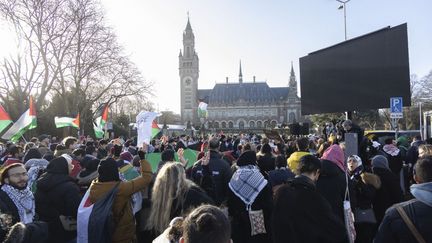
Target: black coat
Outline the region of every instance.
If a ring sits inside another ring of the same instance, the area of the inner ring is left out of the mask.
[[[20,222],[20,218],[17,207],[16,207],[14,203],[7,194],[7,193],[0,189],[0,211],[2,215],[2,216],[0,220],[0,242],[3,242],[8,232],[8,228],[13,226],[15,223]],[[10,220],[6,220],[7,217]]]
[[[73,179],[68,174],[68,166],[66,161],[61,161],[57,163],[50,163],[47,168],[47,172],[43,174],[37,182],[37,189],[35,195],[36,212],[39,216],[41,221],[47,222],[49,226],[50,238],[49,242],[55,242],[57,243],[70,241],[76,237],[76,231],[65,231],[59,218],[59,215],[70,216],[76,219],[77,215],[77,212],[81,199],[79,188]]]
[[[231,178],[231,170],[229,165],[227,161],[223,160],[218,152],[214,151],[210,151],[210,160],[208,166],[209,172],[211,175],[211,186],[203,185],[208,183],[208,180],[205,180],[204,174],[205,172],[203,167],[200,161],[196,163],[193,167],[192,172],[192,180],[197,184],[202,187],[213,200],[218,207],[222,202],[226,201],[228,189],[228,183]],[[211,192],[207,190],[211,188]]]
[[[318,180],[316,184],[317,191],[329,202],[332,208],[334,213],[342,220],[344,220],[343,203],[345,198],[346,186],[346,176],[344,172],[336,165],[332,162],[328,160],[322,160],[322,167],[320,175]],[[350,192],[351,201],[354,201],[354,194]]]
[[[380,226],[374,242],[377,243],[412,243],[417,242],[411,232],[408,228],[398,212],[395,207],[391,207],[386,213],[381,225]],[[426,242],[432,242],[432,207],[424,203],[417,200],[418,199],[413,199],[413,200],[399,204],[404,210]]]
[[[254,202],[251,206],[251,210],[263,210],[265,227],[267,234],[259,234],[251,237],[251,226],[249,218],[249,214],[246,208],[246,204],[237,196],[229,188],[228,199],[228,209],[230,217],[232,217],[231,224],[232,234],[232,238],[233,242],[238,243],[252,243],[271,242],[271,230],[270,226],[271,222],[271,217],[273,204],[272,199],[272,192],[269,182],[261,191],[256,198]]]
[[[392,172],[399,178],[400,176],[400,172],[403,166],[403,162],[401,154],[401,152],[400,152],[395,156],[393,156],[385,152],[383,153],[385,153],[388,160],[388,164]]]
[[[377,218],[377,223],[380,224],[384,216],[386,210],[394,204],[402,201],[403,197],[398,177],[389,170],[381,168],[374,168],[373,172],[380,177],[381,183],[381,187],[377,190],[376,195],[373,201],[373,206],[376,218]]]
[[[346,238],[346,230],[343,221],[335,215],[329,203],[321,194],[317,192],[314,184],[309,178],[302,176],[298,176],[276,191],[272,220],[273,238],[273,243],[285,243],[289,242],[300,243],[332,243],[345,242]]]

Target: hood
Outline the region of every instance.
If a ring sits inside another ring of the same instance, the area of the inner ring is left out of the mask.
[[[68,165],[67,159],[63,157],[59,157],[50,161],[47,167],[47,172],[53,174],[62,174],[67,175],[69,174]]]
[[[410,187],[410,190],[413,196],[418,200],[426,204],[431,207],[432,207],[432,182],[427,182],[429,183],[415,184]]]
[[[345,158],[344,153],[340,147],[340,146],[335,144],[326,149],[322,157],[323,160],[327,160],[332,162],[344,172],[346,171],[345,168]]]
[[[327,177],[331,177],[341,175],[339,174],[344,173],[335,163],[329,160],[321,160],[322,164],[321,170],[320,173],[320,177],[322,176]]]
[[[24,162],[26,162],[31,159],[41,159],[42,157],[42,156],[38,149],[36,148],[32,148],[28,150],[23,159]]]
[[[409,142],[407,138],[408,137],[402,136],[400,136],[397,140],[398,145],[405,148],[406,149],[408,149],[410,146]]]
[[[316,189],[315,184],[311,179],[303,175],[299,175],[294,178],[295,179],[290,179],[289,182],[292,186],[296,187],[300,187],[311,190],[315,190]]]
[[[381,182],[380,178],[376,175],[375,175],[371,173],[365,172],[361,174],[362,181],[366,184],[371,185],[377,189],[379,189],[381,186]]]
[[[69,181],[74,182],[73,178],[66,174],[51,174],[47,172],[41,175],[40,179],[37,180],[37,190],[45,191],[49,191],[55,187],[59,185]]]

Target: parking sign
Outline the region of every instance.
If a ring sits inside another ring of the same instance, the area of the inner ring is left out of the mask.
[[[403,118],[403,104],[402,97],[391,97],[390,100],[390,118]]]

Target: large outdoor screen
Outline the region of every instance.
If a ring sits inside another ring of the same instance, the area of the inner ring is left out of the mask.
[[[411,106],[409,62],[407,31],[407,23],[392,28],[388,27],[338,44],[312,53],[300,59],[300,72],[301,106],[303,115],[325,113],[349,111],[356,111],[368,109],[389,108],[390,102],[390,97],[403,97],[403,106]]]

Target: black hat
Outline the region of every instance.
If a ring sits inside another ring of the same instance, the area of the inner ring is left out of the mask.
[[[47,138],[49,139],[51,137],[49,135],[43,134],[39,136],[38,139],[40,141],[41,141]]]
[[[117,164],[115,160],[111,158],[106,158],[108,159],[103,160],[100,162],[97,170],[99,174],[98,180],[99,182],[103,182],[120,181],[119,177],[119,173]]]
[[[256,153],[253,151],[246,151],[242,153],[238,159],[236,164],[238,165],[236,166],[254,165],[256,165],[256,159],[257,161]]]

